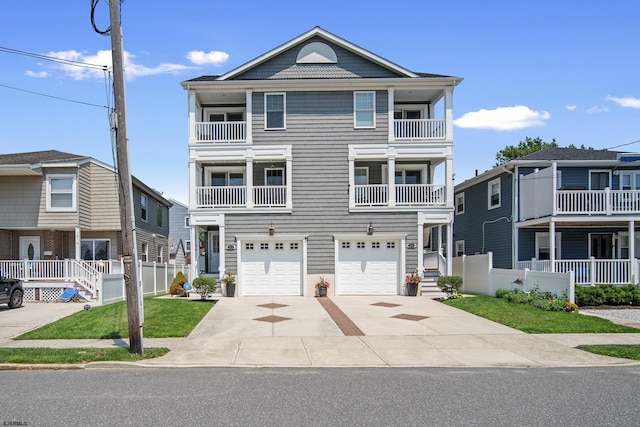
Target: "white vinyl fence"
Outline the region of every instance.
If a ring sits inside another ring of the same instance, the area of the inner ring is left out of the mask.
[[[575,286],[574,273],[570,271],[566,273],[557,273],[533,271],[528,269],[518,270],[493,268],[492,253],[488,254],[457,257],[453,258],[453,274],[463,278],[463,292],[467,293],[489,295],[495,295],[496,290],[500,289],[511,290],[517,289],[521,291],[528,292],[536,288],[544,292],[550,292],[560,297],[564,297],[575,304]]]

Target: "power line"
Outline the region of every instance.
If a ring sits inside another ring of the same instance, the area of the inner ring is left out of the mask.
[[[103,70],[107,71],[108,67],[103,65],[93,64],[77,61],[54,57],[10,48],[0,46],[0,52],[2,52],[31,57],[41,59],[66,65],[79,67],[93,69]]]
[[[4,87],[10,89],[33,94],[46,97],[57,99],[65,101],[70,102],[86,105],[96,107],[109,109],[109,107],[107,106],[89,103],[70,99],[41,93],[27,90],[14,87],[2,84],[0,84],[0,87]]]
[[[623,144],[622,144],[615,146],[607,148],[607,150],[612,149],[613,149],[638,143],[640,142],[640,140],[636,140],[631,142]]]

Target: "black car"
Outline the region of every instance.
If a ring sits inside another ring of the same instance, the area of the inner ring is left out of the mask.
[[[12,309],[21,307],[23,302],[23,296],[24,292],[23,285],[21,280],[4,277],[0,274],[0,304],[8,304],[8,307]]]

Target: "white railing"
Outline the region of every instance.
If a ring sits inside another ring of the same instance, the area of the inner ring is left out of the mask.
[[[612,190],[608,189],[602,190],[556,190],[556,214],[600,214],[607,215],[621,213],[640,213],[640,190]]]
[[[446,203],[445,190],[445,185],[421,184],[396,184],[396,205],[403,205],[440,206],[444,206]]]
[[[445,119],[398,119],[394,121],[394,136],[395,140],[420,140],[445,139],[446,135]]]
[[[31,260],[9,261],[0,261],[0,268],[2,275],[22,280],[26,282],[33,281],[62,280],[72,280],[79,285],[92,294],[93,297],[97,297],[99,290],[100,277],[101,273],[90,265],[82,261],[72,260]]]
[[[620,285],[632,283],[637,285],[640,280],[638,268],[639,260],[617,259],[610,259],[606,260],[591,258],[590,259],[574,260],[555,260],[555,272],[563,273],[573,271],[576,285],[586,285],[609,284]],[[533,271],[537,271],[548,272],[552,271],[550,260],[533,260],[527,261],[517,261],[516,269],[529,269]]]
[[[238,121],[236,122],[199,122],[195,123],[195,133],[197,142],[231,143],[246,142],[246,121]]]
[[[388,202],[388,186],[385,184],[372,184],[368,185],[354,185],[355,197],[355,206],[386,206]]]
[[[246,206],[246,186],[211,186],[209,187],[197,187],[196,189],[197,207],[231,207]]]
[[[286,186],[257,186],[253,188],[253,198],[254,206],[262,206],[277,207],[286,206]]]

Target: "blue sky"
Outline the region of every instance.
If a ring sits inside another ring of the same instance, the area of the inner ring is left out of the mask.
[[[620,146],[617,150],[640,152],[640,36],[638,29],[640,2],[634,0],[496,1],[404,1],[395,6],[390,1],[250,1],[242,3],[192,0],[174,1],[125,1],[122,5],[122,22],[127,63],[127,105],[131,173],[169,197],[187,203],[187,95],[179,82],[206,74],[222,74],[313,28],[318,26],[410,70],[464,77],[454,94],[455,184],[493,167],[497,150],[530,137],[555,138],[560,146],[584,144],[598,149]],[[68,67],[40,59],[0,51],[0,153],[10,153],[53,149],[93,157],[112,165],[113,158],[107,113],[108,94],[103,73]],[[90,0],[36,1],[11,2],[0,16],[0,47],[92,63],[108,64],[111,38],[94,33],[90,20]],[[108,0],[101,0],[96,11],[96,25],[103,29],[108,26]],[[90,106],[24,92],[35,92],[97,105]]]

